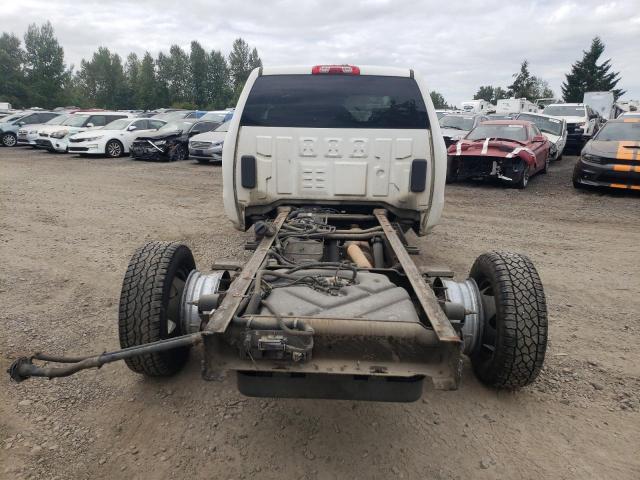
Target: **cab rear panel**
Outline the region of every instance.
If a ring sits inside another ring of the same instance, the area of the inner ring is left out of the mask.
[[[293,73],[286,69],[276,74],[254,71],[239,103],[236,116],[232,121],[223,152],[225,185],[225,210],[238,228],[247,229],[261,215],[273,215],[277,206],[302,204],[337,205],[349,209],[383,206],[424,234],[438,219],[443,203],[443,190],[437,177],[444,175],[446,158],[436,116],[427,95],[409,70],[400,70],[393,76],[374,70],[366,76],[364,66],[358,75],[312,75],[310,69]]]

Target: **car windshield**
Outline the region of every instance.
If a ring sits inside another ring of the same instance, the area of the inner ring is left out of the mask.
[[[200,120],[204,120],[218,122],[223,122],[226,115],[226,112],[208,112],[200,118]]]
[[[122,119],[118,119],[111,122],[105,125],[102,129],[107,130],[122,130],[126,129],[131,122],[131,118],[126,118]]]
[[[21,113],[13,114],[6,117],[2,118],[1,122],[12,122],[24,117],[30,113],[26,113],[22,112]]]
[[[468,131],[472,129],[474,124],[474,117],[470,116],[456,115],[446,115],[439,120],[441,128],[450,128]]]
[[[173,131],[180,130],[178,131],[187,130],[194,124],[192,122],[182,121],[173,121],[167,123],[158,129],[161,131]]]
[[[585,116],[585,111],[584,107],[579,106],[561,105],[550,105],[545,108],[542,113],[546,115],[557,116],[570,116],[581,117]]]
[[[428,122],[425,104],[415,79],[407,77],[364,75],[294,75],[265,75],[258,77],[247,99],[240,121],[241,126],[317,128],[403,129],[428,129]]]
[[[527,134],[524,125],[516,124],[492,124],[482,123],[470,132],[465,138],[471,140],[477,140],[491,138],[510,140],[522,143],[527,141]]]
[[[518,120],[522,120],[529,121],[535,124],[540,130],[542,132],[550,133],[550,134],[558,136],[562,135],[562,121],[557,119],[544,117],[535,115],[522,114],[517,117]]]
[[[67,126],[78,127],[83,126],[86,121],[89,117],[89,115],[71,115],[68,119],[64,121],[61,125]]]
[[[632,122],[609,122],[604,125],[594,139],[600,141],[631,141],[635,142],[640,141],[640,121],[636,121]]]
[[[45,123],[45,125],[60,125],[64,123],[69,117],[69,115],[64,114],[53,118]]]
[[[226,121],[228,122],[225,122],[215,129],[214,131],[219,132],[227,132],[229,127],[230,121]]]

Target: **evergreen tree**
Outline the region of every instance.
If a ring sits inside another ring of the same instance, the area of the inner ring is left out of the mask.
[[[530,101],[534,101],[539,98],[544,98],[553,97],[554,95],[553,91],[549,88],[548,82],[538,77],[531,74],[528,67],[529,65],[527,60],[524,60],[521,65],[520,72],[513,75],[514,79],[513,84],[508,87],[508,92],[512,97],[519,98],[525,98]]]
[[[170,104],[179,107],[192,106],[192,96],[190,90],[191,81],[189,57],[183,49],[177,45],[171,45],[169,53],[170,72],[169,83],[169,88]]]
[[[146,52],[140,64],[135,91],[136,104],[138,108],[149,110],[156,108],[156,96],[157,90],[155,70],[155,66],[153,58],[149,52]]]
[[[583,101],[584,92],[595,91],[613,91],[616,100],[626,92],[616,87],[620,80],[619,72],[615,72],[611,71],[611,60],[609,59],[598,65],[599,60],[604,51],[605,45],[597,35],[592,41],[589,51],[583,51],[583,58],[572,65],[570,73],[566,74],[566,79],[562,86],[562,93],[565,101],[574,103]]]
[[[473,98],[475,100],[484,100],[493,104],[494,104],[501,99],[508,98],[508,92],[501,87],[495,87],[488,85],[490,86],[481,86],[476,93]]]
[[[533,101],[536,97],[536,78],[530,74],[528,66],[528,61],[525,60],[521,63],[520,72],[513,75],[514,79],[513,83],[507,88],[513,97],[518,98],[526,98]]]
[[[127,108],[138,108],[136,95],[140,66],[140,62],[138,56],[134,53],[130,53],[127,57],[127,59],[124,70],[125,82],[125,94],[123,100],[124,105],[127,105]]]
[[[21,42],[19,38],[11,34],[3,33],[0,37],[0,101],[11,103],[15,107],[26,107],[24,102],[26,97],[25,84],[25,80],[22,68],[24,60],[24,52],[21,47]]]
[[[248,65],[249,63],[249,71],[251,71],[256,68],[262,67],[262,62],[259,56],[256,48],[254,47],[251,52],[249,58]]]
[[[227,107],[232,97],[231,83],[228,65],[226,59],[220,51],[212,50],[208,56],[206,84],[208,102],[208,108],[215,109],[222,109]]]
[[[197,108],[204,108],[208,102],[207,87],[207,75],[208,61],[207,54],[200,44],[196,41],[191,41],[191,50],[189,58],[190,62],[190,67],[192,91],[191,99]]]
[[[117,54],[112,54],[107,47],[99,47],[97,52],[94,53],[91,61],[82,60],[79,77],[82,88],[86,96],[92,104],[98,107],[114,109],[121,108],[125,106],[123,99],[126,88],[124,72],[120,56]]]
[[[66,67],[64,61],[64,53],[55,36],[51,23],[47,22],[39,27],[35,24],[30,24],[24,37],[25,49],[24,68],[28,93],[28,101],[31,105],[49,108],[54,107],[62,100],[64,83],[68,80]]]
[[[249,45],[241,38],[239,38],[234,41],[228,62],[234,95],[234,100],[236,102],[252,69],[261,65],[261,61],[255,49],[250,53]]]
[[[172,74],[172,70],[170,58],[162,52],[160,52],[156,61],[156,69],[157,73],[156,78],[156,90],[155,97],[159,107],[166,107],[172,104],[169,87]]]
[[[494,89],[493,96],[491,102],[491,103],[495,104],[499,100],[504,99],[509,97],[509,92],[501,87],[495,87]]]
[[[442,94],[436,91],[431,91],[430,94],[432,101],[434,105],[434,108],[439,109],[444,109],[448,108],[448,105]]]

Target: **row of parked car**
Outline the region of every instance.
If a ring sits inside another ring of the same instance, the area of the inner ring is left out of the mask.
[[[25,145],[54,152],[115,157],[130,155],[134,158],[172,161],[193,158],[202,163],[221,160],[222,147],[228,123],[233,115],[233,108],[221,111],[204,112],[183,110],[156,112],[138,112],[90,110],[44,111],[40,110],[16,112],[0,119],[0,143],[6,147]]]
[[[628,112],[613,120],[603,121],[601,116],[585,104],[549,104],[541,113],[487,114],[438,111],[441,132],[448,150],[447,179],[448,183],[470,179],[498,179],[518,188],[525,188],[533,175],[548,172],[550,162],[561,160],[564,152],[570,150],[582,154],[574,169],[573,181],[574,187],[599,186],[623,189],[640,190],[640,113]],[[129,155],[136,159],[163,160],[171,161],[192,158],[201,163],[221,162],[224,139],[234,110],[206,112],[180,110],[156,112],[131,112],[94,110],[62,111],[28,111],[15,113],[0,119],[0,142],[5,146],[28,145],[50,151],[114,157]]]
[[[533,175],[547,172],[551,161],[560,160],[566,149],[580,154],[580,159],[574,168],[573,183],[576,188],[601,186],[624,189],[640,190],[640,113],[632,112],[623,113],[616,119],[606,121],[586,104],[550,104],[540,113],[528,112],[503,115],[438,112],[440,126],[448,152],[447,182],[469,179],[497,178],[519,188],[525,188]]]

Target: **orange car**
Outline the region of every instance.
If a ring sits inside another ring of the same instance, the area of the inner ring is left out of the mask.
[[[573,184],[575,188],[594,187],[606,187],[622,189],[640,190],[640,118],[621,118],[608,121],[593,138],[584,146],[579,160],[575,166],[573,174]]]

